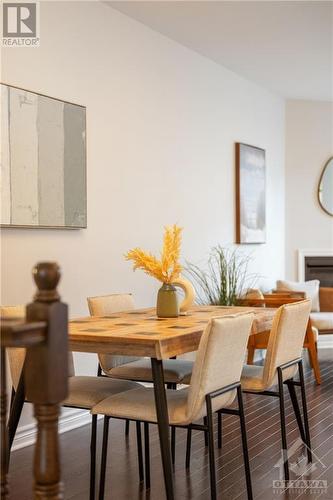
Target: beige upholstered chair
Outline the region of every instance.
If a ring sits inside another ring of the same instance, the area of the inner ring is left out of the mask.
[[[254,315],[247,313],[216,318],[211,320],[202,336],[196,360],[194,364],[190,387],[177,390],[167,390],[168,409],[170,425],[200,429],[208,432],[208,439],[210,462],[211,486],[212,498],[216,498],[216,487],[212,413],[220,410],[231,405],[237,396],[239,409],[234,412],[240,416],[247,484],[249,498],[252,498],[251,485],[241,391],[240,386],[240,377],[248,339]],[[92,414],[100,414],[105,416],[104,424],[107,431],[108,421],[110,417],[144,421],[145,425],[157,422],[155,406],[154,392],[152,388],[143,387],[129,391],[125,394],[112,396],[94,406],[92,410]],[[100,499],[103,499],[107,446],[107,432],[105,432],[103,440],[102,463],[100,493]],[[200,426],[193,423],[206,416],[208,424]],[[146,463],[146,472],[150,465]]]
[[[69,394],[66,400],[61,404],[65,407],[68,407],[89,410],[100,401],[119,392],[131,390],[141,386],[134,382],[122,380],[115,380],[93,376],[74,376],[73,354],[69,352]],[[25,349],[19,348],[11,348],[7,350],[8,352],[8,359],[13,388],[12,397],[13,398],[18,387],[25,359]],[[90,500],[94,499],[95,489],[95,472],[96,450],[96,430],[97,418],[95,414],[92,418],[91,449],[91,457]],[[25,306],[5,306],[0,308],[1,318],[20,318],[25,317]],[[142,456],[139,453],[139,460],[140,480],[143,480]],[[141,437],[138,433],[138,450],[141,451]]]
[[[283,291],[281,292],[273,291],[273,293],[263,294],[261,298],[252,294],[246,295],[242,302],[242,305],[277,308],[283,305],[303,300],[305,298],[305,292],[293,291]],[[318,357],[317,345],[318,339],[318,329],[311,325],[311,314],[307,327],[306,335],[304,339],[303,348],[307,349],[311,366],[317,383],[321,384],[321,378],[320,367]],[[248,347],[247,365],[253,364],[255,352],[256,349],[266,350],[270,333],[271,332],[267,331],[250,337]]]
[[[302,350],[311,308],[311,300],[304,300],[281,306],[276,312],[268,342],[264,366],[244,365],[242,373],[241,382],[243,391],[265,395],[279,397],[282,441],[284,456],[284,463],[285,479],[289,480],[289,471],[287,455],[287,445],[285,421],[284,392],[284,383],[288,387],[292,403],[302,439],[307,446],[308,461],[312,462],[310,437],[308,421],[302,359]],[[295,386],[300,386],[303,410],[304,428],[302,421]],[[292,379],[299,371],[299,383]],[[274,385],[278,385],[278,391],[271,390]]]
[[[143,382],[152,382],[151,359],[99,354],[99,360],[102,371],[108,376],[113,378],[133,380]],[[89,309],[91,316],[106,316],[115,313],[133,310],[135,306],[133,298],[131,294],[112,294],[107,296],[91,297],[87,299]],[[163,362],[165,383],[170,384],[189,384],[192,372],[193,362],[186,360],[179,360],[171,359]]]
[[[152,374],[151,363],[150,359],[111,355],[99,354],[99,359],[98,376],[103,372],[107,376],[119,379],[125,379],[149,383],[153,381]],[[111,294],[104,296],[90,297],[87,299],[89,309],[91,316],[105,316],[116,313],[133,310],[135,306],[132,294]],[[171,359],[163,361],[164,374],[164,378],[168,388],[176,389],[177,384],[189,384],[192,372],[193,362],[188,360],[183,360]],[[175,450],[176,430],[172,427],[172,459],[174,464],[175,458]],[[129,432],[129,421],[127,419],[125,430],[127,436]]]

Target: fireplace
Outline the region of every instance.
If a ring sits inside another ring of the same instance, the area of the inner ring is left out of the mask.
[[[309,256],[305,258],[305,264],[304,262],[305,270],[305,281],[316,279],[320,280],[320,287],[333,287],[333,256]]]
[[[306,249],[304,250],[298,250],[298,277],[299,281],[306,281],[315,279],[319,279],[321,287],[333,287],[333,250],[318,250],[314,249],[310,250]]]

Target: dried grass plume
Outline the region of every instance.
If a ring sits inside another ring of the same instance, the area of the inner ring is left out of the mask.
[[[172,283],[180,274],[182,270],[182,267],[179,262],[180,256],[182,228],[176,225],[165,227],[165,231],[163,241],[163,247],[160,260],[151,254],[139,248],[135,248],[131,250],[125,255],[125,260],[133,260],[133,270],[142,269],[147,274],[154,277],[164,283]]]

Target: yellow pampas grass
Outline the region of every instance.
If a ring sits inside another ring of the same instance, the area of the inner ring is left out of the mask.
[[[135,248],[129,251],[125,256],[125,260],[131,260],[134,262],[133,269],[142,269],[145,273],[154,277],[164,283],[171,283],[180,275],[182,268],[179,262],[180,254],[182,228],[176,225],[165,227],[165,230],[163,242],[163,247],[160,260],[151,254],[146,252],[139,248]]]

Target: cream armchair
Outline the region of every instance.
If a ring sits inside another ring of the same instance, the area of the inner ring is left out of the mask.
[[[318,329],[319,334],[333,334],[333,287],[320,287],[319,292],[319,296],[320,312],[311,312],[310,316],[312,323],[312,325]]]

